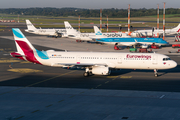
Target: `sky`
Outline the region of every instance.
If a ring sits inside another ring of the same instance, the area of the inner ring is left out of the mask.
[[[163,2],[166,2],[166,8],[180,8],[180,0],[1,0],[0,4],[0,8],[21,8],[40,7],[52,7],[59,8],[70,7],[77,8],[96,9],[115,8],[122,9],[126,9],[128,8],[128,4],[130,4],[130,7],[133,9],[146,8],[146,9],[153,8],[157,8],[157,4],[159,4],[160,8],[163,8]]]

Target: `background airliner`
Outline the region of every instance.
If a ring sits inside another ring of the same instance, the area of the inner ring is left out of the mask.
[[[143,44],[152,45],[150,44],[155,43],[156,45],[160,45],[159,46],[168,44],[169,43],[164,40],[160,38],[139,38],[123,37],[120,38],[112,37],[109,38],[103,35],[100,30],[99,30],[95,30],[99,28],[96,27],[98,26],[94,26],[95,31],[96,31],[96,37],[95,37],[92,39],[98,42],[109,44],[115,44],[127,46],[130,46],[138,44]]]
[[[27,28],[29,28],[25,30],[25,31],[30,33],[42,35],[53,36],[58,37],[59,36],[63,37],[67,37],[66,33],[66,29],[40,29],[42,28],[39,29],[35,28],[35,26],[28,20],[26,20]]]
[[[68,37],[71,38],[84,41],[91,41],[93,37],[94,38],[96,36],[96,32],[97,34],[99,30],[100,31],[98,27],[95,29],[94,30],[95,33],[82,33],[76,30],[72,27],[68,21],[64,21],[65,26],[67,33]],[[116,38],[125,37],[131,37],[129,36],[128,35],[128,34],[120,32],[116,33],[114,32],[111,32],[107,33],[103,33],[101,34],[107,37],[118,37]]]
[[[158,30],[156,29],[154,29],[153,33],[152,30],[137,30],[131,33],[131,36],[134,37],[149,36],[157,37]],[[165,35],[171,35],[178,34],[180,31],[180,23],[177,27],[170,29],[165,29]],[[159,29],[159,36],[162,36],[163,34],[163,29]]]
[[[85,69],[84,76],[88,76],[92,74],[101,75],[109,75],[112,68],[115,69],[154,69],[154,72],[155,76],[158,76],[157,71],[159,69],[168,69],[173,68],[177,66],[177,63],[169,58],[168,56],[160,54],[152,53],[125,53],[103,52],[78,52],[56,51],[51,50],[47,51],[40,51],[34,48],[32,45],[22,33],[18,28],[14,28],[12,29],[16,46],[17,50],[17,52],[9,53],[12,55],[11,56],[24,60],[30,61],[30,62],[48,66],[58,67],[69,66],[74,66],[85,67]]]

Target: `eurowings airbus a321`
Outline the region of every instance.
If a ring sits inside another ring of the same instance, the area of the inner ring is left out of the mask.
[[[88,76],[92,74],[99,75],[109,75],[112,68],[113,69],[143,69],[154,70],[155,77],[156,76],[158,76],[157,70],[160,69],[168,69],[173,68],[177,66],[177,63],[169,58],[168,56],[160,54],[152,53],[126,53],[104,52],[78,52],[56,51],[51,50],[47,51],[40,51],[34,48],[32,45],[17,27],[12,29],[14,37],[17,50],[17,52],[9,53],[12,55],[11,56],[34,63],[48,66],[57,67],[70,66],[75,67],[73,66],[85,67],[85,71],[83,75]]]

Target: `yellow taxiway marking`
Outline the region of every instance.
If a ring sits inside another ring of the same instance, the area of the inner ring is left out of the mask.
[[[31,63],[33,62],[25,61],[20,62],[23,63]]]
[[[20,60],[15,60],[12,59],[8,60],[0,60],[0,63],[7,63],[16,62],[20,62]]]
[[[107,76],[107,78],[117,78],[119,76]]]
[[[24,88],[33,86],[47,81],[60,77],[74,72],[77,70],[73,70],[73,71],[68,72],[57,76],[46,79],[32,84],[28,85],[24,87],[18,88],[14,90],[9,91],[2,93],[0,93],[0,95],[7,94],[5,93],[9,93],[19,90],[24,89]]]
[[[120,78],[129,79],[127,78],[132,78],[132,76],[121,76]]]
[[[40,72],[44,72],[42,70],[38,70],[26,68],[14,68],[12,69],[8,69],[7,71],[15,72],[22,73],[27,73]]]

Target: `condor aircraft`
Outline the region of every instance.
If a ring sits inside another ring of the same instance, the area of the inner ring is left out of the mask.
[[[16,46],[17,50],[17,52],[10,53],[11,55],[12,56],[18,58],[22,60],[30,61],[30,62],[48,66],[57,67],[70,66],[74,66],[85,67],[85,69],[84,76],[88,76],[92,74],[99,75],[109,75],[112,68],[113,69],[145,69],[154,70],[155,77],[156,76],[158,76],[157,70],[160,69],[168,69],[173,68],[177,66],[177,63],[169,58],[168,56],[160,54],[152,53],[125,53],[103,52],[78,52],[56,51],[51,50],[47,51],[40,51],[34,48],[32,45],[22,33],[18,28],[14,28],[12,29]]]
[[[76,30],[70,25],[68,21],[64,21],[64,23],[67,33],[68,37],[71,38],[83,41],[91,41],[93,37],[94,38],[96,35],[94,34],[98,31],[100,31],[98,27],[95,29],[94,28],[95,33],[82,33]],[[110,32],[112,33],[102,33],[104,36],[109,37],[115,37],[119,38],[124,37],[122,38],[127,37],[131,37],[129,36],[128,35],[128,34],[120,32],[116,33],[114,32]]]
[[[163,29],[158,29],[160,30],[155,29],[154,31],[152,30],[137,30],[131,33],[132,38],[133,37],[146,36],[150,36],[157,37],[158,30],[159,32],[159,36],[162,36],[163,34]],[[178,34],[180,31],[180,23],[177,27],[170,29],[165,29],[165,35],[171,35]]]
[[[95,30],[96,32],[96,37],[95,37],[92,39],[98,42],[109,44],[115,44],[119,45],[130,46],[138,44],[143,44],[152,45],[150,44],[154,43],[160,46],[163,45],[165,45],[169,43],[164,40],[160,38],[137,38],[125,37],[127,38],[123,37],[125,38],[121,37],[123,38],[111,37],[109,38],[103,35],[100,30]],[[94,29],[98,29],[97,26],[94,26]]]
[[[25,30],[25,31],[30,33],[42,35],[53,36],[58,37],[59,36],[63,37],[67,37],[66,33],[66,29],[40,29],[42,28],[39,29],[35,28],[35,26],[28,20],[26,20],[27,28],[29,28]]]

